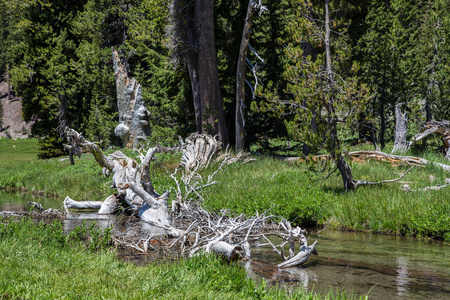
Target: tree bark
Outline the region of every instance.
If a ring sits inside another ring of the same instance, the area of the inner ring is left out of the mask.
[[[394,147],[392,151],[392,153],[401,153],[405,152],[408,148],[408,144],[406,140],[407,132],[407,118],[406,116],[407,112],[403,113],[401,111],[400,106],[404,103],[398,103],[395,108],[396,122],[395,132]]]
[[[255,4],[253,0],[249,0],[247,11],[241,42],[238,61],[236,79],[236,101],[235,124],[235,146],[237,150],[241,150],[245,149],[245,133],[244,129],[245,119],[245,88],[246,60],[249,47],[249,42],[253,17],[255,10]]]
[[[217,55],[215,46],[214,25],[214,1],[208,0],[195,0],[195,23],[199,46],[198,53],[199,58],[198,63],[199,87],[201,98],[202,128],[202,132],[212,135],[218,135],[218,139],[226,146],[228,143],[228,139],[219,80],[217,65]]]
[[[193,98],[194,109],[196,129],[197,133],[202,133],[203,130],[202,125],[202,105],[200,87],[199,77],[198,70],[198,53],[192,53],[186,57],[186,61],[191,82],[191,86]]]
[[[117,104],[119,112],[119,125],[115,128],[114,133],[122,139],[122,146],[125,147],[132,148],[136,147],[139,142],[145,140],[147,136],[151,134],[148,118],[150,114],[148,110],[145,107],[143,99],[142,100],[141,85],[133,78],[129,78],[124,66],[120,60],[118,52],[113,47],[112,52],[114,70],[114,74],[116,78],[117,100]]]
[[[340,142],[337,133],[337,118],[335,115],[334,101],[336,101],[335,96],[334,78],[332,70],[331,61],[330,36],[331,35],[329,13],[329,0],[325,0],[325,38],[324,40],[325,44],[326,66],[328,85],[330,96],[328,100],[329,112],[331,120],[330,122],[331,136],[331,158],[334,160],[343,180],[343,184],[346,191],[355,189],[354,183],[350,166],[347,164],[342,156],[340,149]]]
[[[7,86],[8,100],[11,101],[12,99],[11,87],[10,83],[9,66],[7,68],[6,76]]]
[[[196,129],[198,133],[207,133],[213,135],[218,135],[218,139],[225,145],[228,145],[228,138],[219,81],[217,65],[217,55],[215,47],[214,26],[214,1],[208,0],[194,0],[185,2],[178,0],[172,0],[170,8],[171,12],[171,39],[173,52],[172,55],[176,58],[181,58],[188,67],[192,90],[196,122]]]

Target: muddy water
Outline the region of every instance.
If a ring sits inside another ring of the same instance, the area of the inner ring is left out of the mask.
[[[249,276],[257,279],[264,278],[269,284],[278,285],[287,288],[294,288],[303,287],[308,290],[327,291],[331,287],[338,290],[346,290],[357,296],[368,294],[370,299],[450,299],[450,247],[440,242],[407,238],[343,232],[327,230],[317,234],[313,228],[308,238],[308,242],[318,241],[317,248],[319,256],[312,255],[303,267],[284,270],[279,270],[274,266],[281,262],[280,258],[267,247],[257,247],[257,243],[252,245],[253,260],[249,263],[244,264]],[[27,201],[35,201],[40,203],[46,208],[62,208],[62,199],[51,199],[35,198],[21,194],[11,194],[0,191],[0,211],[9,210],[28,210]],[[97,225],[101,228],[106,228],[112,224],[123,225],[125,221],[115,217],[99,216],[94,212],[75,214],[63,221],[65,230],[69,230],[81,225],[84,219],[95,220]],[[154,259],[147,256],[135,256],[132,261],[146,264]]]

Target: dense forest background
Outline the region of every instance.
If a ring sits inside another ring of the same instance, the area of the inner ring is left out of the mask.
[[[265,142],[270,138],[277,137],[306,142],[315,152],[313,140],[320,139],[322,119],[333,120],[341,139],[374,140],[382,147],[393,138],[395,123],[394,107],[400,103],[408,114],[410,134],[416,134],[423,121],[450,119],[450,2],[445,0],[427,1],[379,0],[357,1],[330,1],[329,11],[324,9],[325,1],[279,0],[253,1],[260,6],[253,18],[248,59],[245,105],[246,109],[245,123],[246,145]],[[113,132],[118,121],[115,80],[113,72],[111,47],[117,49],[129,72],[142,86],[143,97],[149,111],[152,130],[151,143],[174,144],[177,135],[185,136],[197,129],[190,71],[180,39],[174,38],[180,19],[173,9],[178,7],[186,13],[195,13],[188,7],[212,2],[205,0],[182,1],[158,0],[137,1],[109,0],[61,1],[31,0],[0,0],[0,72],[8,75],[13,90],[23,100],[23,116],[26,121],[35,120],[32,130],[33,135],[40,137],[41,158],[62,154],[61,128],[69,126],[83,133],[89,139],[105,146],[119,144]],[[236,95],[236,71],[249,0],[218,0],[214,2],[214,38],[220,87],[220,103],[223,108],[228,139],[233,144],[235,139]],[[327,14],[330,27],[329,41],[324,26]],[[189,19],[183,19],[184,24],[191,27]],[[211,62],[200,57],[200,64]],[[331,51],[327,57],[327,42]]]

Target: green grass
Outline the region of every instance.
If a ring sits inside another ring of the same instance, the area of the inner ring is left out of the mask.
[[[186,260],[154,263],[146,266],[138,266],[118,260],[114,251],[108,251],[103,247],[90,247],[92,238],[96,236],[95,232],[77,229],[77,233],[65,237],[62,233],[61,224],[57,222],[48,225],[41,223],[37,225],[28,219],[13,222],[0,220],[0,299],[118,299],[286,299],[289,292],[293,299],[346,299],[347,295],[340,293],[322,296],[298,289],[288,291],[277,289],[266,289],[264,283],[257,284],[254,280],[248,279],[244,269],[237,265],[229,265],[214,256],[201,256]],[[87,242],[77,243],[77,237],[88,237]]]
[[[91,154],[83,154],[80,159],[75,158],[75,165],[70,165],[69,160],[59,161],[60,158],[44,159],[37,159],[37,144],[36,140],[19,140],[15,141],[7,140],[0,143],[0,149],[4,149],[0,153],[0,189],[25,190],[31,192],[39,192],[44,195],[65,197],[68,196],[76,200],[82,201],[86,200],[93,201],[101,201],[116,191],[111,188],[111,177],[103,177],[102,170],[98,165]],[[156,186],[164,191],[164,189],[169,189],[173,180],[165,175],[170,171],[163,166],[172,164],[175,159],[173,155],[160,156],[160,160],[155,164],[159,167],[157,172],[153,174],[152,180]],[[125,150],[127,155],[137,155],[129,150]],[[110,153],[118,149],[111,149],[106,152]]]
[[[301,225],[327,225],[337,229],[367,231],[399,235],[428,237],[450,241],[450,188],[433,191],[407,193],[400,189],[401,184],[408,183],[413,190],[432,185],[445,184],[445,179],[450,177],[449,173],[431,165],[424,167],[415,167],[399,182],[373,186],[363,186],[352,192],[344,192],[342,180],[338,171],[326,181],[323,173],[315,173],[308,170],[306,164],[290,164],[268,159],[259,159],[256,163],[231,165],[226,172],[220,174],[216,179],[222,183],[205,190],[205,206],[217,211],[226,208],[238,213],[250,215],[270,209],[273,214],[279,215]],[[369,161],[361,163],[350,162],[355,179],[375,182],[398,177],[410,168],[406,166],[393,166],[387,163]],[[428,160],[449,164],[442,156],[428,152],[423,155]],[[431,176],[436,178],[430,181]]]
[[[9,161],[26,161],[34,159],[37,159],[38,145],[38,140],[34,139],[16,140],[5,138],[0,138],[0,162]]]
[[[253,216],[257,211],[261,213],[270,209],[270,213],[291,220],[296,224],[309,225],[322,224],[328,219],[329,215],[327,207],[335,201],[333,194],[325,192],[317,183],[311,181],[311,173],[305,168],[271,159],[260,159],[256,162],[245,164],[231,164],[226,171],[219,174],[216,179],[220,183],[205,190],[205,206],[217,211],[224,207],[234,212]]]
[[[336,228],[363,230],[401,235],[425,236],[450,241],[450,188],[445,188],[438,191],[417,191],[410,193],[402,191],[400,187],[404,181],[408,183],[413,190],[433,185],[444,184],[444,179],[450,177],[449,173],[433,166],[415,167],[403,178],[401,183],[394,183],[377,186],[360,187],[356,192],[343,193],[341,180],[338,176],[325,183],[324,189],[336,195],[336,201],[329,209],[331,217],[329,222]],[[351,164],[355,179],[371,181],[379,181],[397,178],[410,167],[404,166],[392,167],[388,163],[371,162]],[[434,158],[435,162],[443,160]],[[431,176],[436,177],[432,182]],[[429,154],[428,159],[433,159]]]
[[[206,188],[203,193],[204,205],[213,210],[228,209],[234,212],[250,215],[270,209],[271,213],[284,217],[300,225],[329,225],[334,228],[349,230],[365,230],[373,232],[412,236],[423,236],[450,241],[450,187],[435,191],[405,193],[399,187],[403,183],[399,182],[375,186],[360,187],[357,191],[345,193],[342,187],[342,182],[338,172],[327,180],[320,179],[325,174],[310,172],[305,164],[290,164],[275,160],[258,158],[257,162],[246,164],[236,163],[219,172],[215,178],[220,184]],[[68,161],[61,162],[57,159],[45,160],[10,160],[0,159],[0,187],[7,187],[20,190],[39,191],[49,194],[57,194],[63,197],[67,195],[76,200],[103,200],[115,191],[111,187],[111,178],[102,177],[101,169],[90,154],[84,154],[80,159],[76,159],[76,164],[72,167]],[[387,163],[370,161],[361,163],[349,162],[352,168],[354,178],[359,180],[378,181],[397,178],[407,170],[407,166],[392,166]],[[170,175],[177,164],[180,155],[167,155],[161,154],[157,163],[152,163],[152,180],[157,192],[173,189],[175,185]],[[450,174],[432,166],[416,167],[401,180],[408,183],[413,190],[432,185],[443,184]],[[449,164],[442,156],[429,151],[420,155],[429,160]],[[28,141],[16,141],[15,151],[29,147]],[[214,170],[216,166],[212,166],[203,177]],[[8,152],[1,152],[0,156],[11,154]],[[435,177],[435,181],[430,181],[430,175]]]

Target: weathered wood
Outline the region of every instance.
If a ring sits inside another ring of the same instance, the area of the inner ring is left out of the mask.
[[[120,59],[118,52],[112,47],[112,52],[114,72],[116,78],[117,100],[117,105],[119,113],[119,123],[114,131],[115,135],[121,137],[123,147],[133,148],[136,147],[139,142],[145,140],[147,136],[151,134],[148,118],[150,114],[146,108],[142,98],[141,85],[133,78],[129,78],[125,68]]]
[[[219,241],[219,242],[214,243],[212,247],[211,246],[211,251],[224,257],[229,261],[235,261],[239,259],[241,257],[240,252],[242,249],[240,246],[236,245],[230,245],[230,244],[223,241]]]
[[[279,224],[279,227],[281,232],[281,236],[284,236],[284,241],[280,245],[276,246],[263,234],[262,236],[279,256],[285,261],[277,265],[280,268],[284,268],[295,267],[305,263],[309,257],[311,253],[317,255],[318,254],[315,248],[317,241],[316,241],[308,248],[307,240],[305,236],[306,230],[302,230],[300,227],[292,228],[290,222],[286,220],[282,220]],[[300,246],[300,251],[295,255],[295,241],[298,239]],[[284,246],[289,242],[289,255],[287,256],[284,255]],[[275,234],[279,235],[280,233]]]
[[[425,159],[417,157],[409,156],[402,156],[390,154],[385,153],[377,151],[357,151],[353,152],[350,152],[349,155],[352,159],[357,160],[361,160],[374,159],[382,161],[386,161],[390,163],[397,164],[405,164],[415,166],[424,166],[430,164],[435,165],[433,166],[439,167],[446,171],[450,171],[450,166],[435,162],[431,162]]]
[[[141,157],[143,163],[139,164],[119,151],[116,151],[109,156],[105,156],[99,147],[93,143],[88,141],[79,133],[68,128],[66,131],[69,140],[74,148],[87,147],[91,152],[99,165],[113,172],[113,185],[117,190],[119,197],[123,197],[125,201],[133,210],[137,212],[142,220],[150,223],[154,226],[166,229],[169,234],[177,236],[182,233],[169,224],[169,214],[167,206],[168,191],[160,196],[152,190],[152,194],[146,191],[141,180],[143,171],[148,172],[148,166],[155,152],[159,152],[160,148],[156,147],[150,148],[145,156]],[[76,202],[67,197],[64,203],[66,207],[83,208],[92,208],[99,209],[99,213],[108,213],[114,210],[117,200],[115,196],[107,199],[107,203],[90,201]],[[148,182],[143,183],[148,185]]]
[[[221,148],[221,143],[216,140],[216,137],[212,137],[211,135],[203,134],[193,133],[186,139],[182,146],[183,152],[180,164],[181,166],[185,167],[186,174],[190,173],[195,170],[197,172],[202,170],[208,166],[212,158]]]
[[[273,217],[264,213],[247,219],[244,215],[232,216],[224,211],[220,215],[206,210],[193,201],[189,201],[189,195],[194,195],[201,200],[200,189],[218,183],[212,180],[227,162],[228,154],[221,158],[222,162],[215,172],[206,177],[208,181],[204,182],[198,171],[206,168],[220,147],[215,138],[207,135],[193,134],[182,143],[183,151],[183,158],[180,164],[185,170],[181,177],[182,186],[175,176],[176,172],[172,175],[177,185],[177,194],[176,199],[172,201],[172,212],[169,216],[167,201],[169,192],[159,195],[154,190],[149,179],[150,175],[149,165],[155,153],[163,151],[161,147],[149,148],[145,155],[139,152],[140,164],[118,151],[106,157],[98,146],[84,139],[80,134],[67,128],[67,134],[72,147],[79,150],[83,147],[91,151],[99,165],[112,172],[113,187],[117,190],[117,194],[109,197],[103,202],[95,202],[91,201],[81,202],[75,201],[67,197],[64,202],[66,209],[70,207],[99,209],[99,213],[113,213],[117,204],[125,202],[140,217],[144,224],[164,230],[164,235],[171,237],[169,249],[177,245],[183,255],[187,253],[192,256],[202,252],[222,255],[229,260],[235,260],[241,257],[250,258],[251,253],[249,239],[259,239]],[[299,239],[301,246],[307,244],[301,228],[292,229],[289,222],[280,227],[284,232],[283,237],[289,236],[290,246],[290,253],[288,259],[293,259],[295,255],[295,239]],[[149,241],[151,237],[146,239],[130,240],[122,235],[121,239],[116,238],[115,242],[145,253],[149,248]],[[171,217],[175,223],[178,227],[172,226]]]
[[[402,113],[400,107],[403,103],[398,103],[395,107],[396,122],[395,133],[394,146],[392,152],[393,153],[404,153],[408,148],[408,144],[406,140],[407,132],[407,118],[406,116],[407,112]]]
[[[103,201],[77,201],[72,199],[68,196],[67,196],[64,201],[64,206],[66,209],[66,211],[68,211],[67,208],[82,209],[100,209],[103,203]]]
[[[442,136],[445,152],[445,157],[450,160],[450,121],[445,120],[439,121],[432,120],[432,121],[427,122],[422,126],[427,129],[423,132],[418,134],[411,138],[411,143],[410,141],[409,146],[419,141],[432,134],[438,134]]]
[[[102,202],[102,204],[99,209],[98,212],[99,215],[106,215],[113,214],[114,212],[114,211],[118,205],[119,204],[116,195],[111,195]]]
[[[237,150],[245,150],[245,132],[244,128],[245,124],[245,78],[247,63],[247,53],[249,49],[249,43],[254,14],[258,6],[255,0],[249,0],[245,21],[241,41],[239,54],[237,67],[236,82],[236,101],[235,124],[235,146]]]
[[[316,254],[317,256],[317,252],[315,248],[317,241],[315,241],[311,246],[307,247],[303,246],[297,254],[293,257],[289,259],[284,262],[277,265],[280,268],[286,268],[297,267],[305,263],[308,259],[311,254]]]

